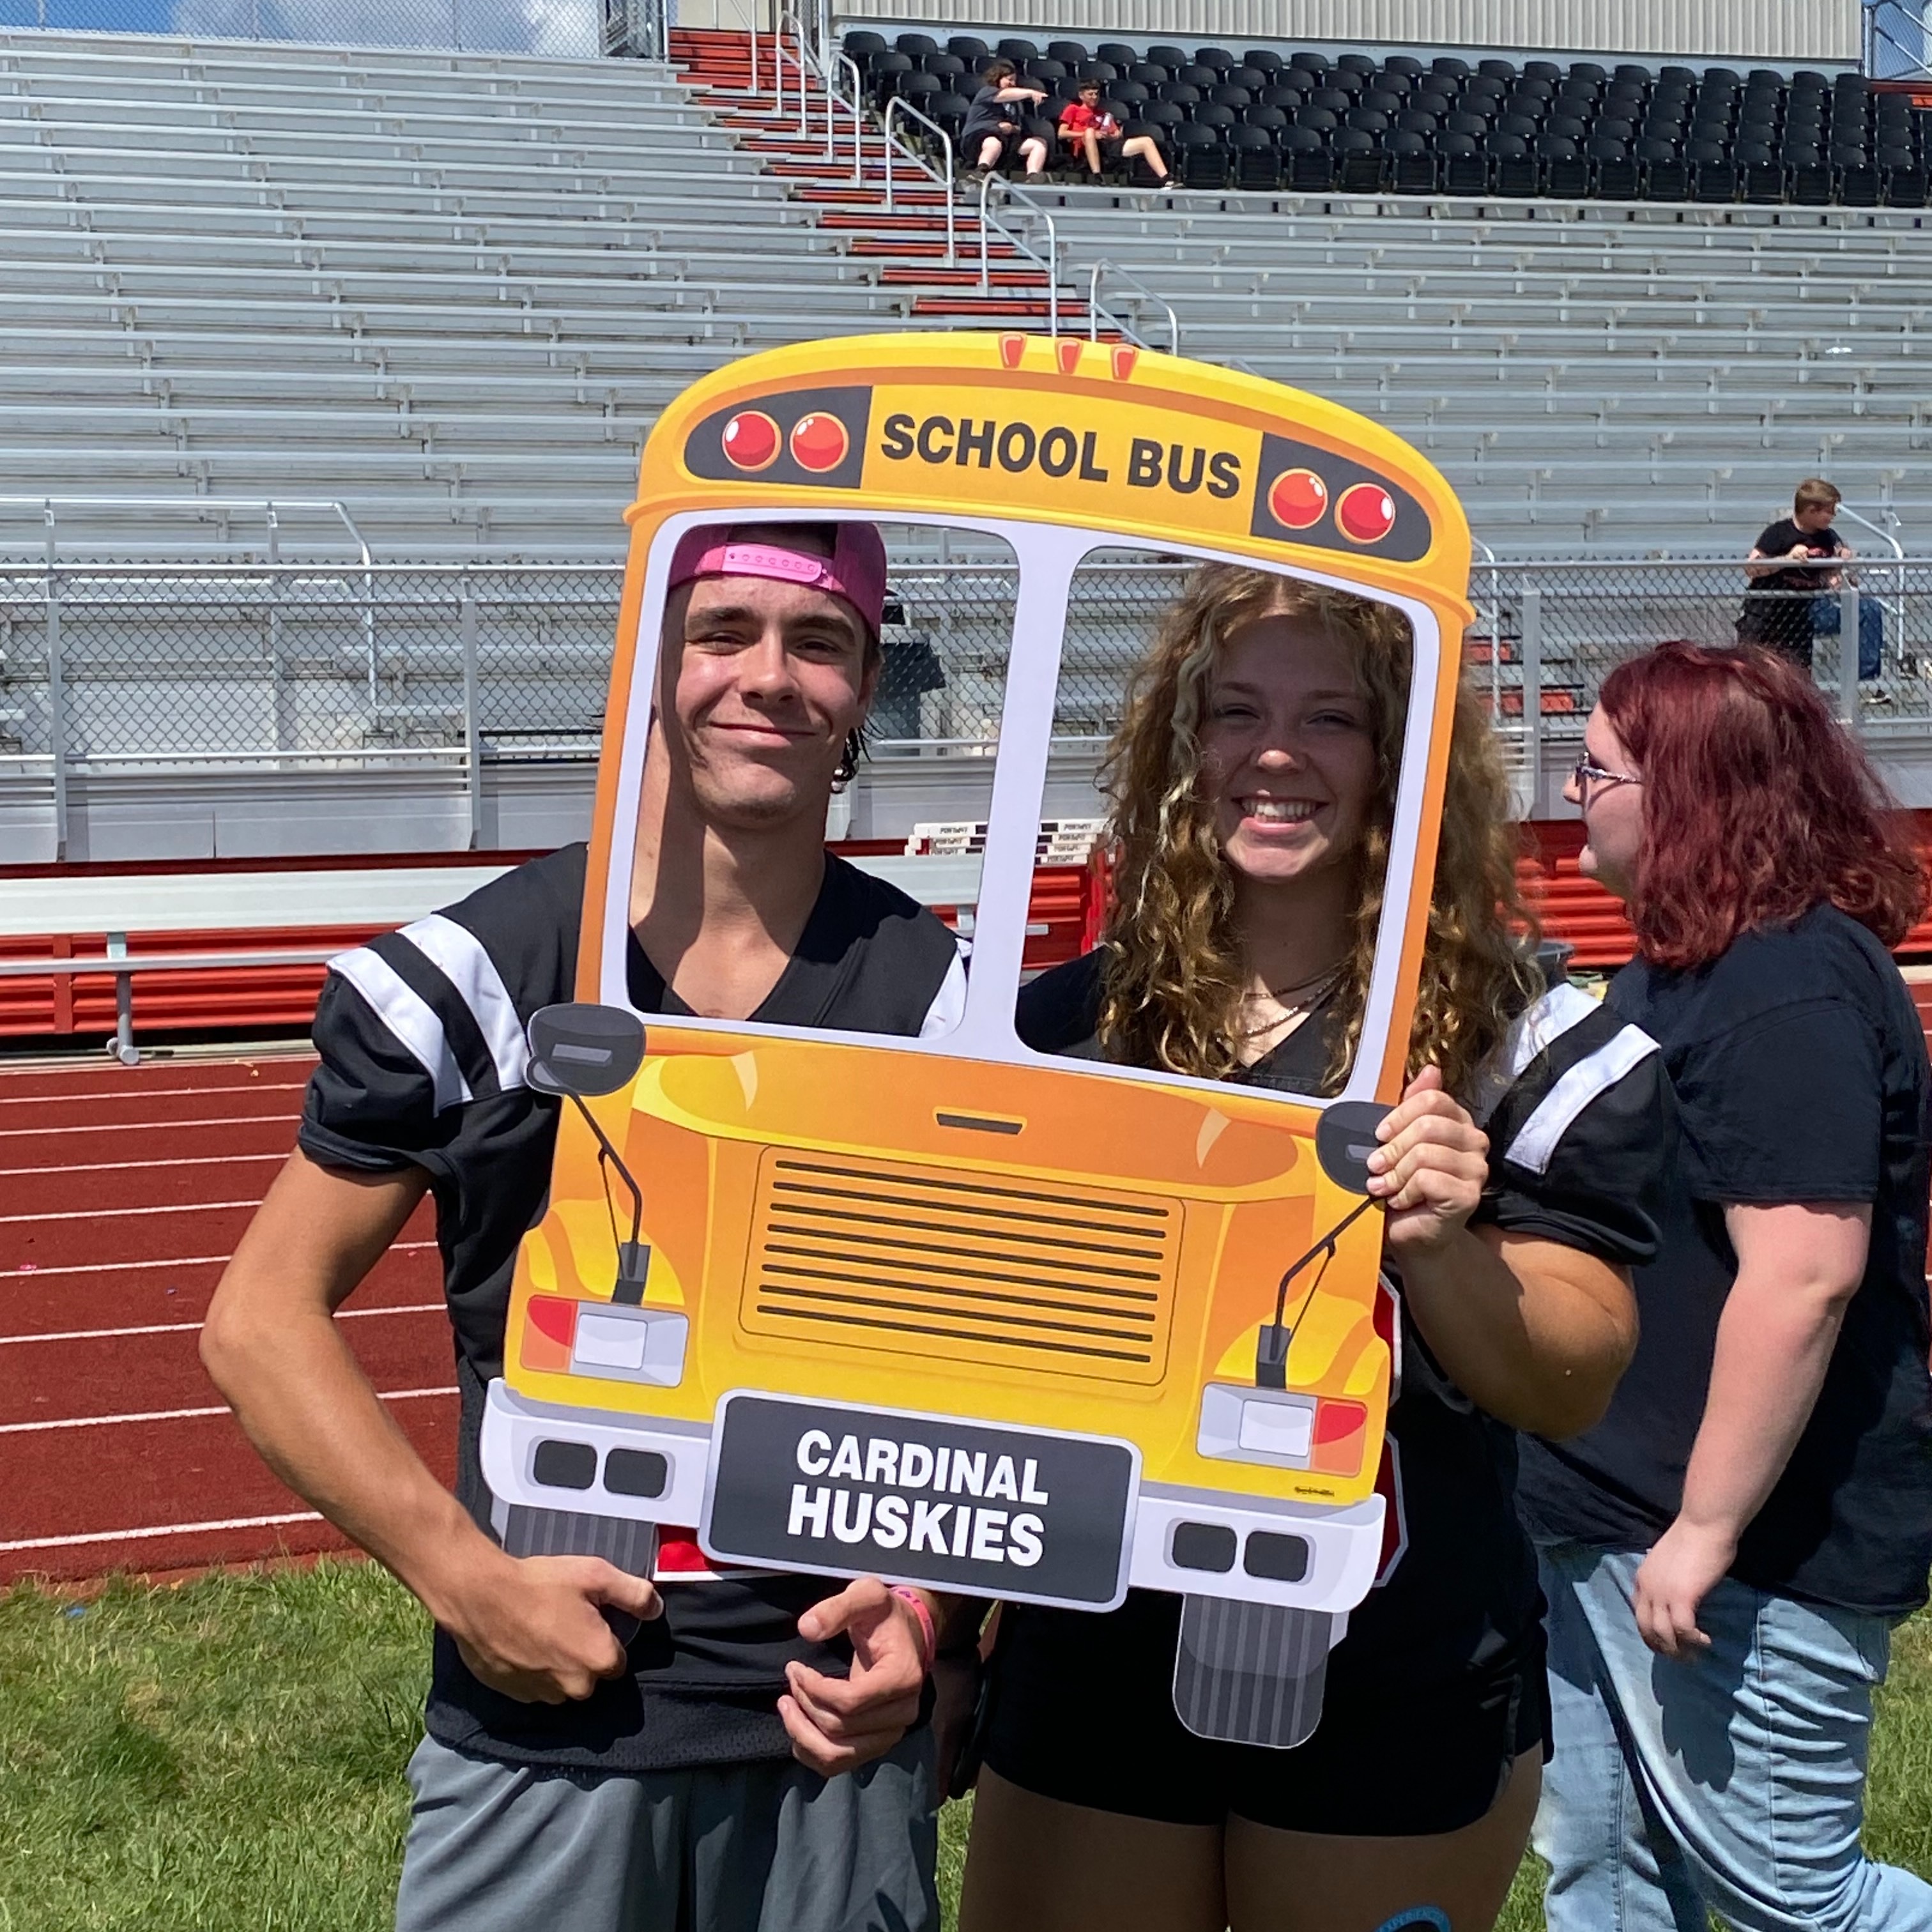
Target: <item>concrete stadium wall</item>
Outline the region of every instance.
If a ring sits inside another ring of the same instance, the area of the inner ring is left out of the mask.
[[[1861,50],[1861,8],[1857,0],[842,0],[835,11],[840,21],[943,26],[954,29],[1056,29],[1100,38],[1162,35],[1216,40],[1326,42],[1402,49],[1485,49],[1856,64]],[[742,4],[729,0],[679,0],[680,23],[699,26],[698,8]]]

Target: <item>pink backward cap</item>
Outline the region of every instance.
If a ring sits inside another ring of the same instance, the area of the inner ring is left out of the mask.
[[[725,576],[756,577],[820,589],[848,602],[860,614],[872,638],[880,631],[886,586],[886,566],[884,542],[873,525],[857,521],[811,526],[836,532],[834,552],[829,558],[777,542],[736,541],[731,526],[705,526],[689,530],[679,541],[672,558],[669,588],[673,590],[698,578]]]

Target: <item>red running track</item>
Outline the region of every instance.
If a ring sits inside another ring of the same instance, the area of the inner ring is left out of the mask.
[[[342,1548],[344,1540],[269,1474],[238,1428],[198,1363],[197,1333],[223,1266],[290,1148],[313,1054],[269,1052],[246,1059],[159,1061],[134,1069],[86,1064],[0,1073],[0,1585],[23,1576],[88,1578],[111,1570],[169,1570]],[[344,1310],[344,1332],[393,1414],[444,1481],[453,1479],[456,1414],[452,1350],[428,1204]]]

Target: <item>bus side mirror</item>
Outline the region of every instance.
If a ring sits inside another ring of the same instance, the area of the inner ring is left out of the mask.
[[[1366,1194],[1370,1172],[1366,1164],[1369,1156],[1377,1150],[1376,1130],[1391,1108],[1378,1101],[1336,1102],[1322,1113],[1316,1127],[1316,1151],[1321,1167],[1330,1180],[1352,1192]]]
[[[532,1015],[527,1028],[530,1084],[540,1092],[584,1098],[612,1094],[627,1087],[638,1071],[645,1050],[645,1030],[640,1019],[624,1009],[586,1002],[548,1005]]]

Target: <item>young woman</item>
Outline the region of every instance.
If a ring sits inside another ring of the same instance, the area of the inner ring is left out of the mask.
[[[1528,1833],[1549,1730],[1534,1556],[1510,1506],[1514,1428],[1564,1436],[1597,1418],[1635,1341],[1627,1266],[1650,1255],[1655,1234],[1644,1203],[1662,1155],[1663,1097],[1655,1055],[1568,986],[1545,994],[1516,936],[1513,838],[1500,760],[1472,695],[1460,696],[1407,1094],[1385,1124],[1372,1190],[1386,1211],[1386,1266],[1400,1280],[1401,1381],[1382,1476],[1400,1539],[1329,1660],[1324,1714],[1308,1742],[1282,1751],[1205,1742],[1182,1728],[1171,1700],[1180,1599],[1142,1592],[1104,1616],[1006,1606],[997,1646],[962,1922],[965,1932],[1362,1932],[1397,1923],[1484,1932],[1502,1903]],[[1142,669],[1112,760],[1118,898],[1104,946],[1027,989],[1019,1026],[1036,1047],[1314,1094],[1340,1086],[1361,1025],[1407,710],[1412,645],[1406,621],[1386,608],[1252,569],[1214,565],[1196,571]],[[1520,1138],[1538,1108],[1563,1124],[1532,1154]]]
[[[1013,63],[1000,58],[982,70],[981,86],[974,97],[961,130],[959,153],[969,164],[964,179],[975,184],[1003,164],[1010,150],[1016,146],[1029,178],[1042,175],[1048,161],[1047,142],[1034,134],[1021,136],[1021,120],[1014,110],[1024,106],[1038,108],[1047,98],[1041,89],[1019,83]]]
[[[1928,1066],[1922,1022],[1889,953],[1924,908],[1923,874],[1874,776],[1803,670],[1762,646],[1719,652],[1672,643],[1606,679],[1568,794],[1584,812],[1583,868],[1628,903],[1642,952],[1612,986],[1610,1004],[1659,1040],[1679,1098],[1682,1129],[1655,1259],[1638,1274],[1642,1340],[1604,1420],[1570,1443],[1526,1448],[1522,1495],[1549,1592],[1557,1745],[1536,1839],[1552,1868],[1547,1909],[1552,1932],[1704,1925],[1707,1906],[1739,1929],[1932,1928],[1932,1886],[1866,1859],[1858,1844],[1872,1688],[1885,1676],[1891,1624],[1925,1602],[1932,1544],[1932,1383],[1926,1282]]]

